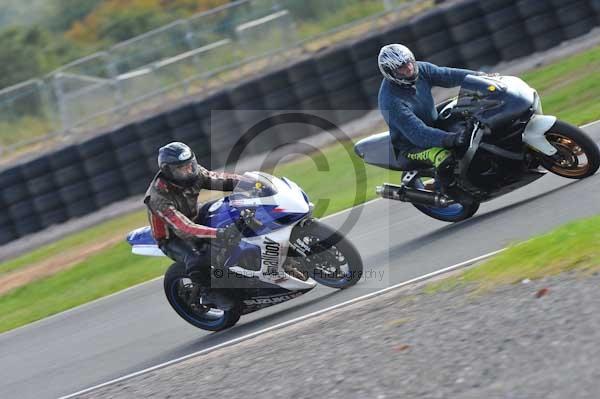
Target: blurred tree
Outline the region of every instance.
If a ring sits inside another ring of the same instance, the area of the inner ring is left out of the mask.
[[[66,40],[60,36],[54,35],[40,27],[26,27],[20,26],[6,29],[0,32],[0,88],[16,84],[26,80],[42,76],[59,66],[83,55],[86,49]]]
[[[54,0],[50,3],[54,5],[48,9],[44,19],[44,25],[53,31],[62,32],[69,30],[74,23],[83,19],[105,0]]]

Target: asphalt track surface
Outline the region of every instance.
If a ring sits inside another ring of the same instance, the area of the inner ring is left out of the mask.
[[[0,398],[57,398],[150,367],[348,300],[502,248],[514,241],[523,240],[571,220],[600,213],[600,173],[580,182],[549,175],[526,187],[482,205],[475,217],[457,224],[447,224],[426,217],[407,204],[377,199],[361,207],[360,219],[348,234],[363,256],[366,278],[350,290],[338,291],[320,286],[302,297],[243,317],[234,328],[218,333],[210,333],[194,328],[178,317],[165,300],[161,278],[69,311],[0,335]],[[347,211],[325,220],[333,226],[339,226],[349,217]],[[600,122],[584,129],[600,142]]]

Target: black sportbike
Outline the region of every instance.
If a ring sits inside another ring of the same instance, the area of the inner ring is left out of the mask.
[[[538,93],[519,78],[510,76],[489,77],[468,75],[461,86],[458,97],[438,105],[439,116],[437,127],[449,131],[456,130],[457,123],[468,127],[471,134],[469,147],[455,155],[456,161],[442,180],[431,167],[415,161],[398,160],[391,144],[389,132],[373,135],[358,142],[355,146],[355,152],[367,163],[393,170],[405,170],[401,184],[397,185],[387,183],[376,188],[381,197],[412,203],[417,209],[433,218],[449,222],[461,221],[474,215],[482,202],[490,200],[533,182],[546,174],[546,170],[563,177],[574,179],[582,179],[594,174],[600,166],[600,152],[598,146],[585,132],[550,115],[543,115],[541,103]]]

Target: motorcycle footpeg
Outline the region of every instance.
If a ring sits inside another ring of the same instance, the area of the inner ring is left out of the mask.
[[[401,186],[386,183],[382,186],[377,186],[375,193],[383,198],[390,199],[422,205],[438,207],[447,207],[457,202],[441,194],[425,190],[416,189],[402,185]]]

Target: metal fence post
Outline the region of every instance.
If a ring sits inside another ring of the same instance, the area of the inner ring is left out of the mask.
[[[51,76],[52,86],[54,88],[55,96],[57,103],[59,113],[61,128],[61,135],[66,138],[70,132],[70,124],[65,106],[63,99],[65,94],[63,90],[62,83],[60,80],[62,77],[62,72],[58,72]]]

